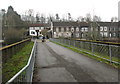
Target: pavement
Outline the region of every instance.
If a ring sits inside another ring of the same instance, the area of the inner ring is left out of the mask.
[[[48,41],[47,41],[43,43],[39,40],[38,39],[36,59],[34,75],[33,82],[118,82],[118,69],[114,68],[111,66],[95,60],[88,57],[75,52],[63,47]]]

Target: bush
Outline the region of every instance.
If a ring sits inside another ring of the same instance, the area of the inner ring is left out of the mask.
[[[16,42],[22,40],[22,39],[24,36],[25,29],[20,29],[10,28],[6,30],[5,33],[5,44],[11,44]]]

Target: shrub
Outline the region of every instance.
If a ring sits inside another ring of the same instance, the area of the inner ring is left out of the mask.
[[[12,28],[8,28],[5,32],[5,44],[11,44],[16,42],[22,40],[22,39],[24,36],[24,34],[25,30],[23,29],[18,29]]]

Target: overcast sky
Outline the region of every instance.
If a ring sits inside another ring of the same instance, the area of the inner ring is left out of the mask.
[[[97,15],[101,17],[102,19],[102,20],[106,21],[110,21],[111,17],[116,16],[118,17],[118,1],[120,1],[120,0],[1,0],[0,3],[0,9],[6,9],[6,11],[9,5],[13,6],[14,10],[18,12],[20,14],[21,14],[25,11],[29,9],[33,9],[36,12],[42,13],[47,15],[49,14],[53,14],[54,16],[57,12],[61,17],[66,15],[67,13],[71,13],[71,16],[75,18],[79,17],[80,16],[86,16],[87,13],[91,13],[91,15]]]

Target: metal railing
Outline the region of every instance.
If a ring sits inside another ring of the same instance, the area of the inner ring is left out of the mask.
[[[35,59],[36,49],[37,43],[35,39],[34,45],[31,52],[27,65],[23,68],[14,76],[5,84],[9,84],[14,83],[19,84],[21,82],[27,83],[25,82],[30,83],[32,83],[33,74]]]
[[[8,45],[4,47],[0,48],[0,50],[2,53],[2,61],[3,63],[7,62],[7,60],[13,56],[15,54],[23,47],[24,47],[24,45],[28,43],[31,39],[29,38],[24,40],[23,40],[10,45]]]
[[[62,38],[58,39],[50,39],[51,41],[56,42],[69,47],[73,47],[78,50],[86,53],[97,57],[108,61],[111,63],[120,64],[120,51],[119,53],[120,49],[120,44],[118,43],[112,43],[98,42],[97,41],[95,42],[91,41],[79,40],[63,39]]]

